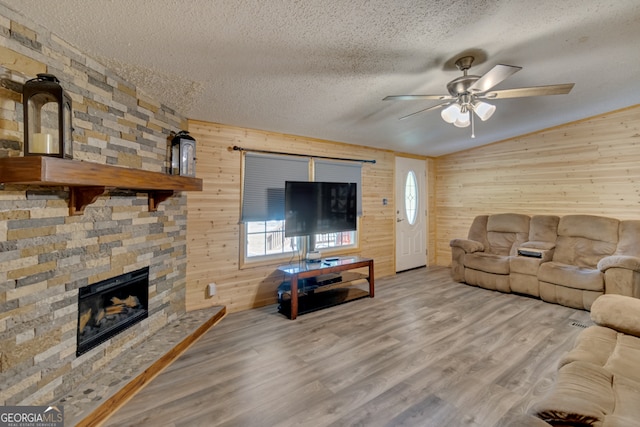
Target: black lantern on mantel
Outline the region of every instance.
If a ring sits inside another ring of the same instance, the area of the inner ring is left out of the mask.
[[[188,134],[190,133],[184,130],[177,133],[171,142],[171,174],[176,175],[195,177],[196,175],[195,169],[196,163],[196,140]]]
[[[72,158],[72,142],[71,98],[63,89],[54,75],[42,73],[35,78],[27,81],[23,87],[24,125],[24,137],[25,141],[24,152],[25,156],[29,155],[50,156],[64,158]]]

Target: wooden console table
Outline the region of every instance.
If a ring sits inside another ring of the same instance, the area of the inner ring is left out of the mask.
[[[318,262],[310,262],[304,261],[294,264],[279,266],[278,271],[284,273],[286,278],[290,280],[290,292],[291,296],[290,319],[294,320],[297,316],[299,307],[298,300],[298,282],[301,280],[328,274],[351,270],[359,268],[368,267],[368,276],[369,290],[368,297],[374,298],[374,263],[373,259],[354,256],[356,257],[340,257],[323,259]]]

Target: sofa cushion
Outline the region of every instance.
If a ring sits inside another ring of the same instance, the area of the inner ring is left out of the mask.
[[[540,298],[544,301],[562,305],[583,310],[589,310],[595,299],[602,295],[603,291],[591,291],[558,285],[542,281],[538,281],[538,289]]]
[[[580,237],[559,236],[557,240],[553,260],[560,263],[574,265],[580,267],[596,268],[599,260],[610,255],[616,250],[616,243],[598,241]]]
[[[503,232],[524,233],[528,234],[529,230],[530,218],[528,215],[511,213],[504,213],[500,214],[494,214],[489,216],[487,220],[487,231]]]
[[[531,217],[530,224],[529,241],[535,241],[555,243],[557,236],[557,231],[559,220],[559,216],[547,215],[535,215]]]
[[[515,257],[510,257],[510,273],[518,273],[530,275],[535,276],[541,263],[541,259],[537,258],[521,256]]]
[[[586,215],[568,215],[560,218],[558,225],[558,235],[563,236],[583,237],[592,240],[614,243],[618,242],[618,229],[620,221],[614,218]]]
[[[541,264],[538,270],[538,279],[541,281],[577,289],[595,291],[604,291],[604,277],[603,273],[596,269],[580,267],[552,261]]]
[[[640,220],[625,220],[620,222],[619,231],[619,240],[615,254],[618,255],[625,255],[637,257],[640,257]]]
[[[602,425],[605,415],[613,412],[615,404],[612,386],[613,375],[603,368],[590,363],[577,361],[567,364],[559,369],[557,379],[553,391],[532,408],[532,413],[547,422],[554,424],[566,423],[565,425],[585,426]]]
[[[490,273],[499,274],[509,274],[509,257],[480,252],[470,253],[465,255],[464,262],[465,267]]]
[[[503,214],[496,214],[488,216],[487,225],[487,239],[490,245],[484,249],[487,252],[498,255],[516,255],[516,250],[519,245],[528,240],[529,226],[530,217],[526,215],[509,213]]]
[[[493,254],[505,256],[513,256],[517,255],[517,249],[527,238],[525,233],[517,233],[495,232],[488,232],[487,237],[490,246],[487,249],[488,252]]]
[[[640,339],[631,335],[627,335],[622,333],[618,333],[616,345],[604,367],[616,377],[624,377],[640,383]]]
[[[487,227],[488,215],[480,215],[475,217],[469,229],[468,236],[468,240],[476,241],[481,243],[484,247],[488,247],[489,245],[486,237],[487,233]]]
[[[598,297],[591,307],[591,319],[599,325],[611,328],[624,333],[640,337],[640,299],[614,294],[607,294]]]
[[[617,342],[617,332],[610,328],[594,325],[586,329],[580,333],[572,350],[561,358],[558,366],[561,367],[572,362],[579,361],[591,363],[600,366],[604,366],[615,347]]]
[[[622,376],[614,375],[613,382],[613,388],[615,403],[614,413],[605,417],[605,421],[602,427],[615,427],[636,426],[640,426],[640,383],[636,381]]]
[[[612,255],[617,248],[619,220],[611,218],[586,215],[569,215],[561,218],[558,225],[558,236],[554,253],[553,260],[560,263],[583,267],[596,268],[598,261],[605,256]]]
[[[472,285],[492,290],[508,293],[511,291],[510,286],[510,275],[490,273],[470,268],[465,268],[464,277],[466,284]]]

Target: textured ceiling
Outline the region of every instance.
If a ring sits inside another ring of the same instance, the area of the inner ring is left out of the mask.
[[[636,0],[483,0],[395,0],[57,0],[0,0],[9,8],[19,12],[110,67],[150,95],[193,119],[390,149],[410,153],[436,156],[508,138],[635,104],[640,101],[640,2]],[[438,103],[434,101],[381,101],[388,94],[446,94],[446,83],[461,75],[452,62],[466,51],[478,57],[469,73],[482,75],[498,63],[521,66],[522,70],[498,85],[497,89],[576,82],[571,94],[494,101],[497,111],[489,121],[476,123],[476,139],[470,139],[470,128],[457,128],[444,122],[436,110],[401,121],[397,118]]]

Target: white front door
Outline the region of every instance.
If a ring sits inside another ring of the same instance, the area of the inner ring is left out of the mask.
[[[396,272],[402,271],[426,265],[426,208],[426,192],[425,188],[426,174],[425,161],[421,160],[401,157],[396,157],[395,168],[396,196]]]

